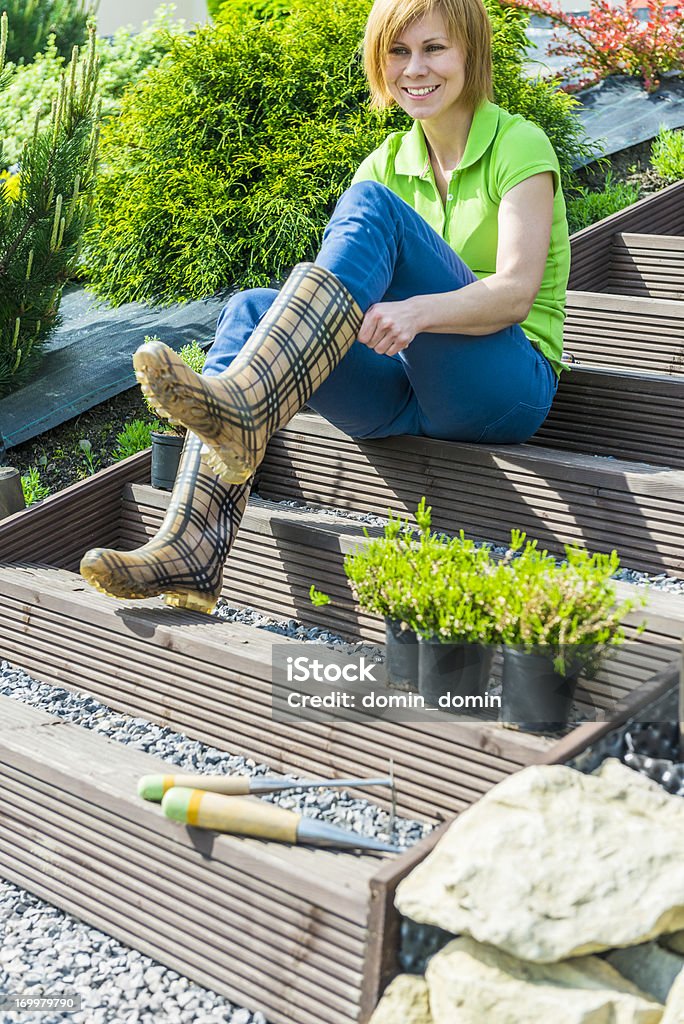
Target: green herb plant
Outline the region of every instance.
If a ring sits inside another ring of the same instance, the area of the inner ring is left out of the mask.
[[[101,461],[100,456],[96,455],[93,449],[91,441],[87,438],[83,438],[78,441],[78,446],[81,452],[81,457],[87,475],[92,475],[100,469]]]
[[[537,541],[527,541],[524,532],[512,531],[510,549],[490,577],[490,596],[489,611],[500,643],[527,651],[543,648],[553,660],[555,670],[563,674],[577,665],[588,675],[595,674],[603,659],[627,638],[622,622],[627,614],[641,604],[636,598],[617,603],[614,576],[621,564],[617,552],[591,554],[585,549],[569,545],[565,546],[565,560],[559,563],[547,550],[540,550]],[[637,634],[645,628],[643,624],[636,629]]]
[[[370,539],[366,530],[367,544],[345,557],[344,568],[359,606],[369,612],[401,622],[403,629],[413,630],[421,637],[447,643],[496,643],[489,607],[490,582],[493,564],[488,548],[466,538],[462,530],[456,537],[447,538],[431,530],[431,510],[423,496],[415,514],[417,532],[408,522],[390,512],[382,537]],[[312,587],[311,595],[314,604],[327,603],[322,595]]]
[[[21,476],[21,484],[25,503],[27,507],[32,505],[48,497],[51,492],[49,487],[42,482],[40,471],[38,467],[33,466],[28,469],[27,473]]]
[[[568,225],[571,233],[579,230],[602,219],[607,216],[635,203],[640,197],[639,186],[626,183],[615,182],[611,171],[607,171],[601,191],[591,191],[585,186],[578,186],[568,198],[567,207]]]
[[[116,439],[117,446],[114,453],[114,461],[120,461],[150,447],[152,443],[151,432],[162,428],[160,421],[148,422],[136,419],[126,424],[123,430],[118,433]]]
[[[669,130],[662,127],[653,142],[651,150],[651,164],[663,180],[667,182],[673,182],[684,178],[684,130]]]

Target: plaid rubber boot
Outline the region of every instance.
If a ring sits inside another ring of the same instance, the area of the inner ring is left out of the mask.
[[[147,343],[135,353],[133,363],[143,391],[160,414],[174,423],[181,423],[197,434],[209,449],[206,460],[225,483],[242,483],[251,477],[262,459],[271,435],[290,420],[341,361],[355,340],[364,315],[348,291],[328,269],[305,262],[294,269],[277,298],[227,371],[214,377],[197,375],[169,348],[160,342]]]
[[[80,571],[85,580],[103,593],[122,599],[135,599],[163,595],[166,604],[197,611],[211,612],[221,592],[224,564],[236,535],[246,504],[250,485],[226,486],[207,465],[202,454],[202,443],[196,435],[188,433],[184,445],[178,472],[165,518],[156,536],[140,548],[130,551],[96,548],[87,552],[81,562]]]

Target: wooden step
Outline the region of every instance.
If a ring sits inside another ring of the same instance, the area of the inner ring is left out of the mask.
[[[682,375],[684,363],[684,305],[680,302],[657,298],[646,298],[629,295],[613,295],[598,291],[568,291],[564,332],[564,353],[587,366],[609,366],[615,368],[673,375]]]
[[[680,180],[655,193],[646,196],[640,201],[601,220],[573,234],[571,238],[571,265],[569,287],[575,290],[599,291],[606,290],[614,235],[622,233],[648,233],[654,235],[673,236],[684,235],[684,181]]]
[[[261,1009],[273,1024],[348,1024],[359,1019],[363,1000],[372,1001],[378,992],[362,992],[378,870],[387,862],[401,875],[401,857],[353,854],[246,839],[181,826],[165,818],[159,806],[138,799],[135,788],[140,775],[169,771],[163,761],[5,697],[0,697],[0,795],[5,809],[0,845],[0,875],[207,987],[252,1010]]]
[[[398,883],[434,848],[446,824],[405,854],[369,856],[257,841],[180,826],[166,819],[157,805],[146,803],[135,796],[138,777],[170,769],[164,761],[5,697],[0,697],[0,796],[6,809],[0,841],[0,876],[232,1000],[267,1015],[272,1024],[366,1024],[386,984],[397,973],[400,921],[393,899]],[[541,754],[540,763],[563,763],[583,752],[612,726],[584,725]],[[678,684],[677,667],[671,667],[643,687],[638,698],[623,706],[612,725],[628,720]]]
[[[237,607],[249,606],[276,617],[298,619],[307,625],[326,626],[352,640],[360,639],[379,644],[384,644],[384,625],[381,619],[358,610],[343,568],[344,555],[366,544],[360,524],[338,516],[303,512],[254,498],[250,503],[234,547],[226,565],[223,596]],[[684,631],[684,596],[652,592],[647,608],[633,613],[628,621],[632,630],[646,618],[649,628],[638,642],[630,642],[611,659],[594,680],[585,682],[578,695],[578,705],[589,715],[595,707],[607,712],[628,694],[678,656],[680,639]],[[124,492],[119,546],[130,550],[145,543],[158,529],[168,504],[168,496],[154,488],[134,485]],[[311,583],[332,597],[329,605],[313,608],[308,595]],[[644,594],[644,589],[618,583],[619,601]],[[373,536],[382,532],[374,528],[368,532]]]
[[[675,236],[621,232],[613,236],[611,248],[610,263],[604,290],[611,293],[677,300],[684,299],[684,235]]]
[[[515,733],[492,722],[459,722],[431,711],[411,711],[410,721],[392,722],[368,715],[362,721],[282,722],[273,718],[272,683],[275,649],[302,651],[297,641],[262,630],[165,607],[159,600],[119,602],[93,591],[78,575],[48,567],[0,566],[0,646],[3,656],[41,680],[90,693],[111,707],[168,726],[211,745],[263,761],[279,772],[299,772],[329,778],[385,774],[390,757],[394,759],[400,813],[436,821],[459,812],[506,775],[536,761],[553,747],[552,739]]]
[[[85,550],[97,546],[114,546],[118,535],[122,489],[127,484],[136,482],[150,483],[151,449],[146,449],[58,492],[35,506],[8,517],[0,522],[0,561],[41,561],[54,566],[77,567]]]
[[[530,443],[548,448],[647,463],[656,466],[684,470],[684,378],[661,374],[574,365],[560,379],[558,391],[548,417]]]
[[[541,443],[509,446],[489,446],[404,437],[357,443],[320,418],[308,413],[300,415],[272,440],[255,487],[266,500],[292,499],[385,516],[388,508],[412,514],[423,494],[432,503],[436,526],[449,532],[465,531],[476,538],[506,543],[512,526],[523,529],[559,554],[567,542],[605,551],[617,547],[624,565],[649,572],[682,575],[684,544],[682,539],[684,480],[681,470],[543,447]],[[93,546],[117,546],[124,485],[149,479],[149,450],[82,481],[31,509],[17,513],[0,523],[0,562],[34,561],[76,569],[84,551]],[[562,402],[577,382],[578,396],[575,405],[567,405],[566,423],[583,402],[582,386],[596,387],[597,436],[619,449],[617,414],[599,431],[601,388],[613,382],[608,372],[576,370],[559,395]],[[678,381],[655,379],[651,420],[656,421],[658,398],[667,399],[674,418]],[[560,411],[549,418],[556,444],[574,445]],[[671,431],[672,440],[662,446],[662,460],[677,459],[674,421],[663,428]],[[658,440],[648,435],[644,424],[644,446],[654,460]],[[595,448],[590,432],[578,429],[579,445]],[[632,385],[636,390],[644,382],[635,378]]]
[[[380,440],[354,441],[319,417],[301,413],[272,439],[259,472],[257,490],[262,497],[273,500],[288,498],[360,512],[386,515],[388,507],[402,513],[413,513],[423,494],[433,508],[433,525],[449,532],[463,531],[476,538],[506,544],[512,527],[521,529],[560,555],[566,543],[577,543],[597,552],[617,549],[625,566],[643,571],[681,575],[684,569],[684,473],[635,462],[560,451],[535,445],[487,446],[404,436]]]

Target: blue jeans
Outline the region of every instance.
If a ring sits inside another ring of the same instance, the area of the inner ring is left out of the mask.
[[[531,344],[518,324],[491,334],[482,336],[424,333],[417,335],[408,348],[394,356],[380,355],[357,341],[307,404],[352,438],[375,438],[403,434],[451,440],[516,444],[529,438],[544,421],[556,392],[557,376],[547,359]],[[349,188],[341,197],[327,227],[316,263],[328,269],[344,284],[364,312],[375,302],[403,300],[412,296],[453,291],[477,279],[474,274],[437,233],[412,208],[381,183],[362,181]],[[215,341],[207,357],[204,372],[212,375],[226,370],[278,293],[271,289],[251,289],[232,296],[220,315]]]

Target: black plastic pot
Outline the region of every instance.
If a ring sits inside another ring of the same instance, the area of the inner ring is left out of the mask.
[[[501,721],[517,725],[522,731],[539,732],[556,732],[564,728],[567,722],[580,670],[579,665],[571,666],[565,675],[561,675],[554,670],[553,659],[547,651],[540,649],[529,652],[504,646],[503,651]]]
[[[164,432],[151,431],[152,447],[151,478],[152,486],[166,490],[172,490],[177,473],[184,441],[184,437]]]
[[[412,630],[402,630],[400,621],[385,617],[386,655],[386,662],[387,680],[390,685],[414,690],[418,690],[418,677],[419,673],[418,662],[418,638]]]
[[[494,649],[482,645],[463,643],[458,644],[442,643],[435,639],[425,639],[421,637],[419,641],[419,693],[425,699],[426,705],[455,713],[478,709],[477,703],[465,704],[466,698],[483,698],[486,694]]]

